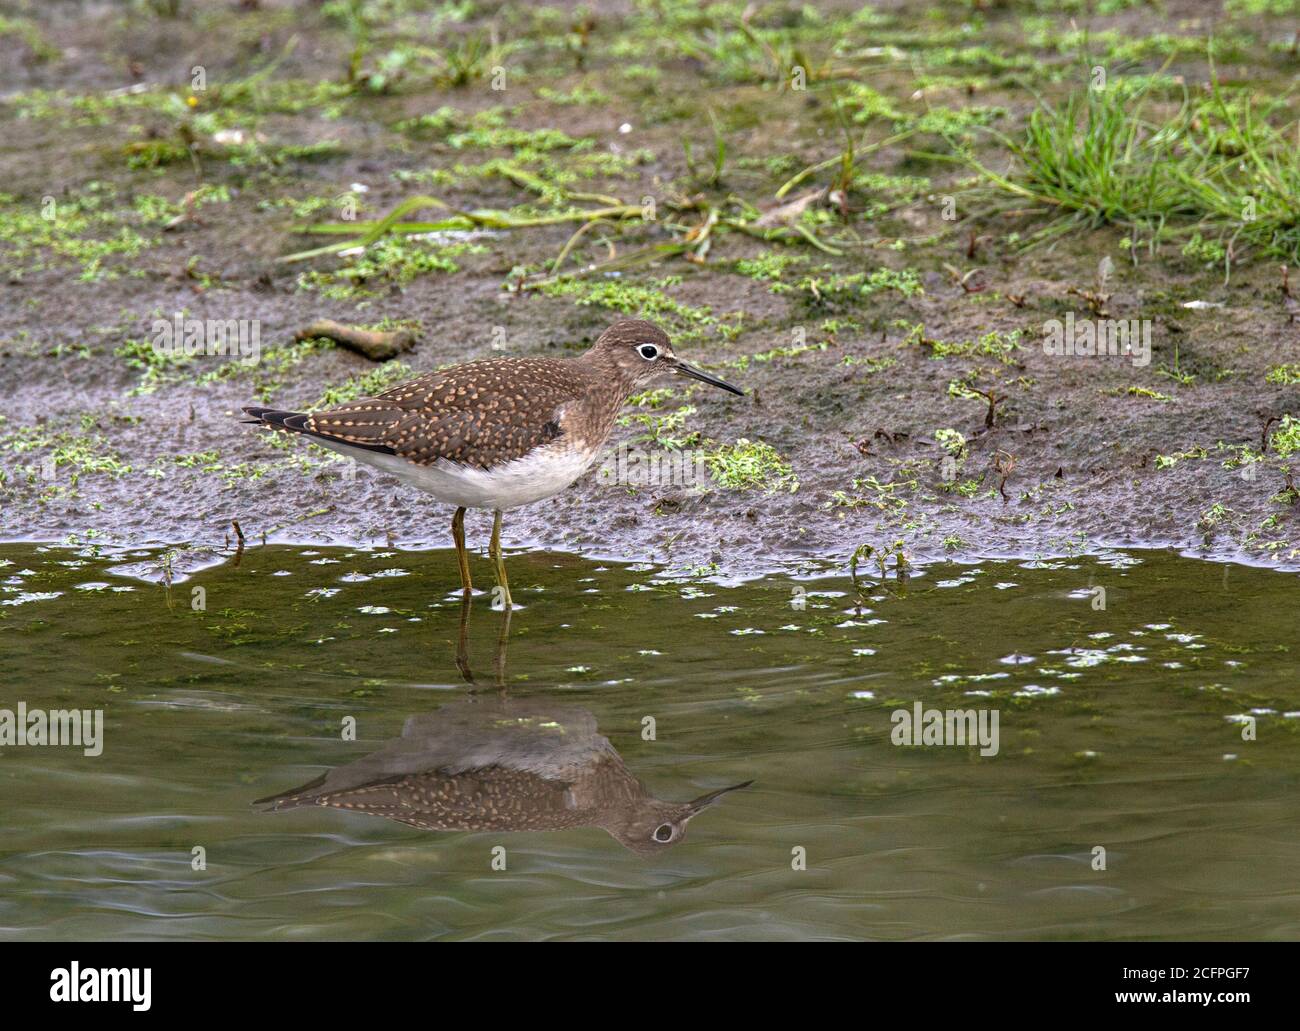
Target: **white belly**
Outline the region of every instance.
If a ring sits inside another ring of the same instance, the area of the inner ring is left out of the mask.
[[[524,457],[494,468],[489,471],[444,461],[425,466],[416,465],[397,456],[359,449],[317,438],[314,442],[383,471],[445,503],[461,507],[507,510],[548,498],[569,486],[588,470],[597,453],[585,453],[570,447],[540,448]]]

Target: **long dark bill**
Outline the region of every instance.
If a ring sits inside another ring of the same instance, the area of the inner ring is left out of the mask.
[[[738,395],[743,396],[744,392],[740,389],[680,359],[675,359],[675,368],[678,373],[695,379]]]

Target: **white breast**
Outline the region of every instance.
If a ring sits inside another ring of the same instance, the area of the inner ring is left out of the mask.
[[[462,507],[507,510],[548,498],[569,486],[589,469],[597,452],[583,452],[569,446],[541,447],[523,457],[486,471],[441,460],[423,467],[399,457],[356,448],[317,438],[315,442],[391,475],[445,503]]]

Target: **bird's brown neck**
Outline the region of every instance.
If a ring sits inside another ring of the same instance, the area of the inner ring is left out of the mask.
[[[581,436],[593,446],[600,446],[611,432],[620,411],[630,396],[636,392],[637,384],[612,357],[597,346],[572,360],[590,387],[581,405]]]
[[[618,395],[623,402],[636,391],[636,384],[629,372],[615,358],[609,350],[597,344],[574,360],[597,388]]]

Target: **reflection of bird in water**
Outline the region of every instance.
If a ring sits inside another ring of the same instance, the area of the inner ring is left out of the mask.
[[[713,791],[690,802],[676,803],[654,798],[628,769],[609,741],[599,733],[592,713],[573,706],[494,701],[465,701],[450,704],[431,714],[409,718],[401,735],[368,756],[332,770],[305,786],[260,801],[276,811],[314,805],[374,814],[429,831],[533,831],[601,827],[628,848],[641,854],[655,853],[682,840],[689,820],[724,794],[753,782]]]
[[[455,659],[458,670],[467,682],[473,684],[476,680],[469,663],[468,630],[471,601],[469,594],[463,594],[461,602],[459,620],[459,633]],[[505,692],[506,655],[511,619],[511,609],[507,606],[502,613],[501,624],[496,646],[494,669],[496,684]]]

